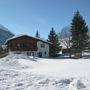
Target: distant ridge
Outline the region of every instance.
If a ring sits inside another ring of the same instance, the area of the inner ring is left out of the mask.
[[[15,35],[9,31],[11,30],[7,30],[9,29],[0,24],[0,46],[4,44],[6,40],[12,37],[13,36]]]
[[[71,27],[69,26],[64,27],[62,30],[60,30],[62,31],[57,34],[59,39],[66,38],[70,36],[71,35],[70,31]]]

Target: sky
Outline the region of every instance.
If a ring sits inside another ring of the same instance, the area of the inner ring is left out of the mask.
[[[33,36],[35,36],[36,31],[38,30],[41,37],[42,38],[48,38],[48,34],[53,26],[57,34],[58,33],[65,27],[71,25],[72,19],[76,11],[79,10],[80,14],[82,15],[86,22],[89,28],[90,26],[90,0],[0,0],[0,24],[4,25],[6,27],[13,33],[16,35],[21,34],[27,34]]]

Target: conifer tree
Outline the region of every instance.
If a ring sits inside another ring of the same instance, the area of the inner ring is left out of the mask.
[[[78,52],[80,54],[79,57],[82,57],[82,53],[88,46],[88,44],[89,40],[88,42],[89,38],[88,33],[89,29],[88,31],[88,26],[87,26],[85,21],[81,15],[80,15],[79,11],[77,11],[74,16],[72,20],[71,27],[72,41],[71,39],[72,45],[71,49],[73,54],[76,55],[77,55]]]
[[[60,51],[61,49],[60,45],[57,34],[55,32],[54,28],[52,28],[49,35],[48,36],[48,41],[52,43],[52,46],[50,46],[50,56],[52,57],[56,57]]]
[[[40,38],[40,34],[39,33],[37,29],[35,37]]]

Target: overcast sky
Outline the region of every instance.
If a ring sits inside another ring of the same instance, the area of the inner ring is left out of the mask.
[[[72,20],[74,14],[78,9],[80,12],[80,13],[86,21],[88,26],[90,27],[90,0],[0,0],[0,24],[1,24],[5,26],[12,32],[15,34],[27,34],[32,36],[36,36],[35,35],[37,28],[42,38],[47,38],[51,28],[54,27],[54,28],[57,33],[60,32],[63,27],[68,26],[69,26]]]

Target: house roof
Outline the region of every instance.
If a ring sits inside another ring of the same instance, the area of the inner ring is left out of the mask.
[[[41,41],[45,43],[52,44],[52,43],[45,40],[45,39],[33,37],[25,34],[20,34],[22,35],[16,35],[11,38],[7,39],[5,43],[5,44],[9,42],[7,41],[10,41],[16,38],[23,37],[21,36],[26,36],[37,40],[40,41]]]

